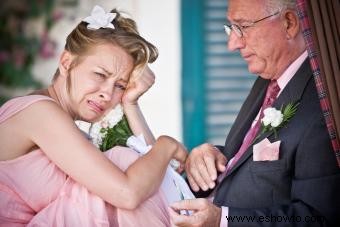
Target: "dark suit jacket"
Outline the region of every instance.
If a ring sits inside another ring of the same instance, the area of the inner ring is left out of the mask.
[[[276,100],[273,106],[279,109],[291,102],[299,102],[299,107],[294,117],[282,128],[278,132],[278,139],[271,133],[262,135],[257,142],[267,137],[271,142],[281,140],[279,160],[275,161],[253,161],[252,154],[253,150],[252,145],[218,186],[214,201],[216,205],[229,207],[229,217],[249,217],[242,220],[229,221],[229,226],[328,226],[340,226],[340,169],[337,164],[321,109],[313,77],[308,61],[306,60]],[[229,133],[222,151],[229,160],[235,155],[241,145],[243,139],[260,109],[269,81],[258,77],[235,122]],[[290,218],[290,222],[283,220],[284,216]],[[322,221],[317,224],[316,220]],[[250,221],[252,217],[256,219]]]

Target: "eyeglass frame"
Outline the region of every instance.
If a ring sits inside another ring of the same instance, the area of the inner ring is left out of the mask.
[[[242,38],[244,36],[244,32],[243,30],[248,28],[251,27],[255,26],[255,24],[269,18],[274,16],[280,13],[280,11],[275,12],[275,13],[257,20],[249,23],[248,25],[244,25],[230,24],[225,24],[224,26],[225,32],[229,38],[230,35],[233,30],[236,34],[238,38]]]

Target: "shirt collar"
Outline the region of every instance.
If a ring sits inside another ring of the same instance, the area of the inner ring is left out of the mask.
[[[277,80],[278,86],[280,87],[280,91],[278,95],[279,95],[288,83],[292,78],[303,63],[304,62],[308,55],[307,51],[306,50],[291,64]]]

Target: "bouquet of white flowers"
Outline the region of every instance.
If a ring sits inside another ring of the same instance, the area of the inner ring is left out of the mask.
[[[133,134],[130,128],[126,117],[123,112],[121,105],[117,105],[115,108],[100,121],[92,124],[89,130],[89,135],[92,141],[101,151],[105,151],[113,147],[118,145],[122,146],[126,146],[126,143],[129,137],[131,137]]]
[[[100,121],[92,124],[89,130],[89,136],[93,143],[103,152],[117,145],[123,146],[127,146],[134,150],[141,155],[146,154],[151,149],[152,145],[147,145],[143,135],[134,136],[129,126],[127,119],[124,114],[121,105],[118,105]],[[171,160],[170,164],[167,168],[161,187],[166,197],[169,204],[175,201],[186,199],[191,199],[195,198],[185,181],[175,170],[180,164],[175,160]]]

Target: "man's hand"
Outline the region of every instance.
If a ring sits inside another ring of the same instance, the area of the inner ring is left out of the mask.
[[[206,192],[209,188],[212,189],[215,187],[215,181],[217,178],[217,171],[221,172],[225,171],[225,166],[227,162],[226,158],[217,148],[210,144],[206,143],[193,149],[188,157],[185,165],[185,169],[189,183],[191,187],[194,191],[199,191],[200,188]]]
[[[212,227],[216,227],[220,226],[220,222],[222,210],[218,207],[213,204],[206,199],[195,199],[191,200],[184,200],[177,202],[173,203],[169,209],[171,221],[172,226],[184,227],[188,226],[193,227],[205,227],[207,226]],[[194,212],[190,216],[178,214],[180,210],[190,210]]]

